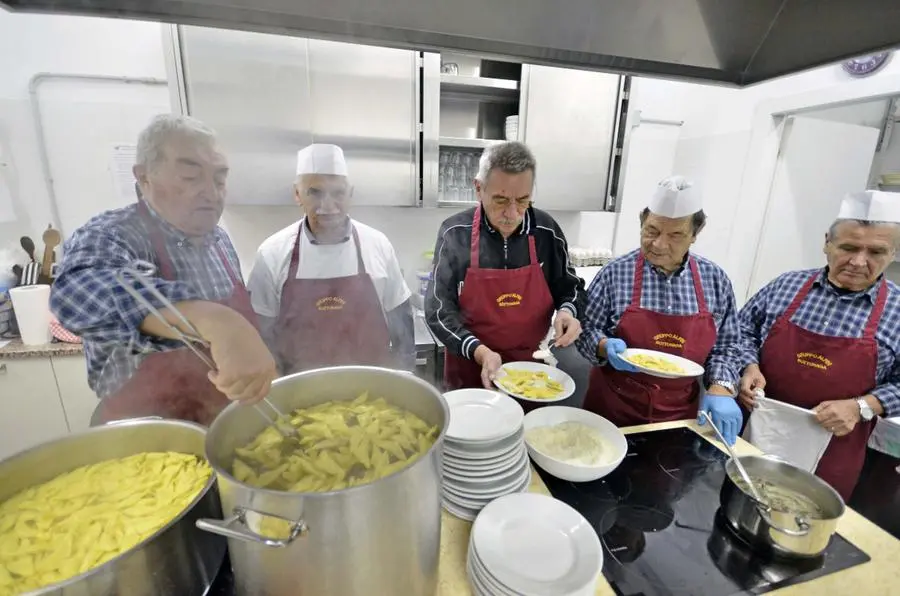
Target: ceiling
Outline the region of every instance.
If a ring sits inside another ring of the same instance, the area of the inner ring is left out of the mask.
[[[446,49],[543,64],[713,82],[741,87],[836,61],[900,46],[900,1],[891,0],[452,0],[181,0],[0,0],[0,5],[14,11],[66,13],[156,20],[167,22],[285,33],[424,50]]]

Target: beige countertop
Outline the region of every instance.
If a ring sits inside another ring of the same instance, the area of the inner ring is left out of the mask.
[[[867,520],[851,509],[847,509],[837,528],[839,533],[871,557],[870,562],[803,583],[771,592],[780,596],[809,595],[883,595],[900,593],[900,541]],[[439,574],[439,595],[444,596],[468,596],[472,594],[468,583],[466,571],[466,558],[471,524],[442,511],[441,555]],[[693,421],[674,422],[630,427],[622,430],[627,434],[687,426],[709,439],[711,438]],[[535,473],[529,491],[544,494],[550,494],[539,475]],[[614,591],[602,576],[596,590],[596,596],[615,596]],[[737,449],[740,455],[759,453],[758,449],[739,439]]]
[[[19,359],[33,357],[65,356],[76,355],[81,355],[83,352],[83,345],[58,342],[40,345],[24,345],[20,339],[14,339],[0,348],[0,360],[9,359]],[[0,340],[1,343],[7,340]]]

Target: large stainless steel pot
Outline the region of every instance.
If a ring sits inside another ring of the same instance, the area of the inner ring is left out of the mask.
[[[833,488],[810,472],[769,456],[744,456],[739,459],[750,476],[767,480],[808,497],[822,509],[823,514],[820,519],[778,510],[756,501],[749,492],[739,487],[734,480],[741,477],[733,460],[729,459],[726,465],[726,476],[720,492],[721,509],[728,523],[742,536],[755,546],[785,557],[814,557],[823,552],[827,546],[845,509],[845,504],[840,496]]]
[[[28,593],[28,595],[81,596],[200,596],[208,590],[224,559],[226,543],[223,539],[198,530],[195,526],[197,519],[217,514],[221,511],[213,476],[203,490],[183,513],[153,535],[126,552],[102,565],[69,580]],[[145,452],[173,451],[204,456],[205,428],[182,421],[155,419],[138,419],[109,424],[39,445],[0,462],[0,503],[23,489],[48,481],[81,466]]]
[[[413,413],[442,430],[432,449],[407,468],[370,484],[328,493],[292,493],[256,488],[237,481],[231,474],[235,448],[243,446],[264,429],[267,421],[236,404],[228,406],[213,422],[207,436],[207,457],[218,474],[218,488],[227,520],[201,520],[199,527],[227,536],[238,595],[247,596],[428,596],[436,593],[440,543],[440,471],[441,445],[450,419],[446,403],[436,388],[410,374],[381,368],[349,366],[305,371],[276,380],[268,399],[283,412],[332,400],[348,400],[365,391]],[[267,518],[292,520],[290,535],[277,538],[260,529]]]

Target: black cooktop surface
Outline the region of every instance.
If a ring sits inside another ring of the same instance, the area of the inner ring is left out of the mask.
[[[869,556],[836,533],[822,557],[803,560],[777,560],[770,556],[756,554],[734,534],[718,513],[720,488],[725,475],[723,464],[728,457],[690,429],[680,428],[628,436],[628,454],[622,464],[606,478],[588,483],[572,483],[555,478],[539,469],[540,475],[553,496],[571,505],[591,523],[601,538],[604,550],[604,575],[619,596],[707,595],[760,594],[830,574],[868,561]]]

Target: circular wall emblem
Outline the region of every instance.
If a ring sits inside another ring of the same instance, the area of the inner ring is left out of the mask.
[[[883,52],[881,53],[865,56],[842,62],[843,69],[852,76],[863,76],[871,74],[881,68],[886,62],[891,52]]]

